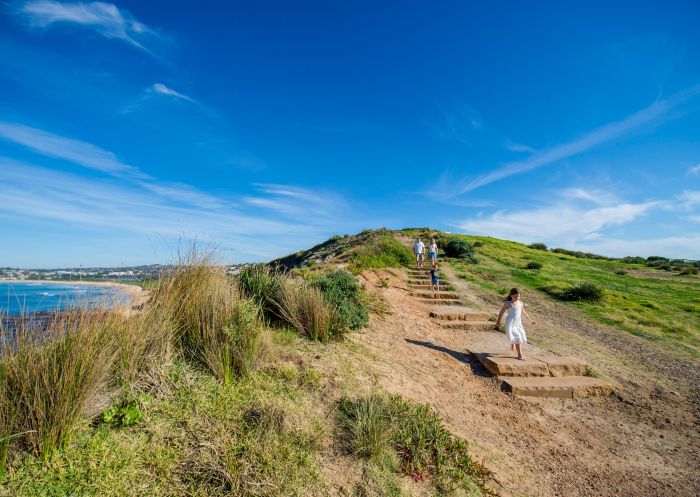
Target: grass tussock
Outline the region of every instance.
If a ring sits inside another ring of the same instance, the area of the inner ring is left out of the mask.
[[[83,416],[98,413],[109,398],[110,389],[114,387],[113,376],[122,336],[128,327],[124,317],[110,313],[84,309],[70,311],[55,316],[46,323],[40,323],[32,319],[19,319],[8,329],[1,330],[4,337],[12,336],[11,341],[3,343],[0,356],[0,469],[4,468],[12,445],[27,450],[38,456],[48,456],[65,446],[77,424]]]
[[[444,428],[437,414],[426,405],[413,404],[397,396],[373,395],[356,399],[343,398],[338,405],[339,416],[347,447],[351,453],[382,465],[388,460],[395,460],[398,471],[419,481],[430,480],[439,493],[463,492],[472,495],[496,495],[488,488],[493,479],[491,473],[468,454],[468,443],[455,437]]]
[[[302,280],[288,279],[281,287],[276,299],[277,309],[280,316],[301,335],[315,341],[326,341],[343,330],[337,311],[326,302],[320,289]]]

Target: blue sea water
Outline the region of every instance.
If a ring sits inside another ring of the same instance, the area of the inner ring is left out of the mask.
[[[14,315],[41,312],[53,312],[76,306],[89,306],[97,304],[112,306],[126,301],[127,297],[119,287],[90,285],[70,282],[0,282],[0,313],[7,315]]]

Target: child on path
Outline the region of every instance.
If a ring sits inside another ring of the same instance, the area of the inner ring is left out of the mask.
[[[436,243],[435,238],[431,238],[431,242],[428,249],[430,258],[431,259],[431,263],[436,263],[436,262],[438,255],[438,248]]]
[[[416,257],[417,267],[423,267],[423,261],[425,248],[424,244],[419,237],[414,244],[414,253]]]
[[[430,272],[432,288],[433,294],[439,293],[439,282],[440,276],[436,260],[433,260],[432,265]]]
[[[500,326],[500,322],[503,315],[507,309],[508,313],[506,318],[505,329],[508,338],[511,344],[511,350],[517,350],[517,359],[524,360],[521,348],[522,344],[527,343],[527,337],[521,321],[521,313],[525,315],[534,326],[535,322],[524,309],[522,301],[520,299],[520,294],[518,288],[512,288],[502,306],[499,313],[496,324],[497,330]]]

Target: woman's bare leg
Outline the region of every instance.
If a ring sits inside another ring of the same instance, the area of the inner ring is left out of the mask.
[[[517,358],[522,360],[523,358],[521,351],[521,344],[517,343],[515,346],[518,356]]]

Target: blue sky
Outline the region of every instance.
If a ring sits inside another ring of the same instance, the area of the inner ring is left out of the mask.
[[[265,260],[313,245],[334,234],[352,233],[366,228],[424,226],[617,255],[660,255],[700,259],[700,8],[696,2],[263,2],[67,2],[27,0],[0,4],[0,266],[40,267],[138,264],[171,261],[181,239],[215,244],[226,262]]]

